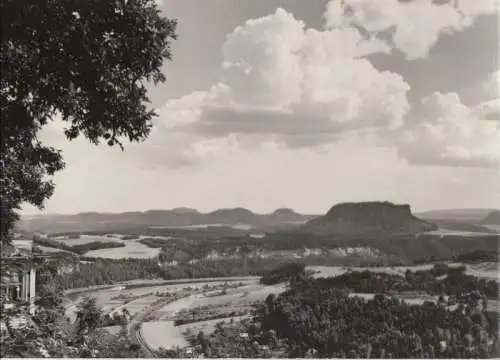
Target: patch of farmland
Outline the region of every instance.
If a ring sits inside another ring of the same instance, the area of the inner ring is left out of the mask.
[[[232,319],[235,322],[240,321],[243,319],[248,317],[248,314],[243,316],[238,316],[219,319],[209,320],[192,323],[188,324],[184,324],[177,327],[182,334],[188,330],[192,333],[197,334],[202,330],[206,335],[214,332],[217,324],[222,322],[226,324],[231,322]]]
[[[112,312],[120,312],[124,309],[128,310],[131,316],[133,316],[138,313],[152,306],[156,302],[164,298],[153,295],[149,296],[141,297],[137,299],[127,303],[122,303],[121,305],[114,308]]]
[[[54,239],[57,241],[66,245],[72,246],[77,245],[81,245],[90,243],[95,242],[125,242],[119,238],[121,237],[113,237],[99,236],[87,235],[83,235],[79,237],[81,238],[73,239],[66,238],[58,239]]]
[[[154,314],[157,318],[165,320],[174,318],[181,310],[191,308],[195,304],[196,300],[202,296],[198,294],[196,295],[192,295],[175,301],[167,304],[159,310]]]
[[[121,290],[107,289],[94,292],[90,295],[95,298],[98,306],[102,308],[106,312],[123,307],[126,307],[131,313],[131,308],[136,301],[139,305],[142,298],[136,299],[135,298],[141,296],[145,297],[149,295],[153,296],[156,291],[159,290],[167,291],[167,286],[156,287],[152,287],[132,289],[126,289]],[[133,299],[127,304],[125,304],[129,299]],[[176,289],[170,289],[168,291],[173,291]]]
[[[64,253],[77,255],[78,254],[69,251],[55,248],[38,245],[35,245],[44,253]]]
[[[284,284],[280,284],[271,286],[267,286],[256,284],[254,285],[247,285],[231,291],[224,295],[207,297],[203,296],[196,297],[190,304],[189,308],[195,308],[208,306],[214,308],[220,307],[224,308],[228,311],[232,311],[242,307],[249,307],[252,303],[264,301],[269,294],[273,294],[277,295],[286,290],[286,286]]]
[[[143,323],[140,330],[143,339],[152,349],[158,349],[161,347],[168,349],[178,346],[181,347],[185,347],[189,345],[183,334],[180,327],[175,327],[173,321],[152,321]]]
[[[175,293],[189,289],[187,288],[201,290],[207,283],[210,287],[224,284],[226,282],[221,281],[219,282],[209,283],[203,282],[188,284],[181,284],[161,285],[127,289],[119,289],[115,288],[100,290],[92,293],[92,297],[95,297],[98,305],[106,311],[110,311],[114,309],[120,309],[124,306],[131,314],[136,307],[140,309],[150,301],[146,299],[148,296],[158,298],[155,294],[157,293],[161,294],[166,292]],[[175,309],[179,306],[184,306],[182,300],[180,303],[176,301],[175,303],[165,305],[165,311]],[[126,301],[132,299],[134,299],[125,305]],[[138,297],[142,297],[144,298],[135,299]],[[163,307],[160,311],[163,311]]]
[[[124,241],[122,240],[126,247],[104,249],[94,250],[85,253],[85,256],[101,258],[115,259],[128,258],[154,258],[159,254],[161,249],[157,248],[151,248],[135,240],[128,240]]]
[[[347,268],[338,266],[310,266],[306,269],[314,272],[314,277],[318,278],[327,277],[335,277],[343,274],[347,272]]]

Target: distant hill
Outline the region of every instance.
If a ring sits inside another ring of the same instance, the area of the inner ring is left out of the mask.
[[[143,212],[133,211],[121,213],[107,213],[89,212],[72,215],[54,215],[22,217],[17,226],[18,230],[23,231],[49,233],[95,231],[107,231],[136,228],[144,228],[158,226],[164,226],[179,227],[193,225],[212,225],[217,224],[230,226],[235,225],[248,225],[258,228],[288,227],[305,222],[316,216],[299,214],[290,209],[279,209],[270,214],[257,214],[247,209],[242,208],[224,209],[219,209],[209,213],[201,213],[194,209],[186,208],[177,208],[170,210],[148,210]]]
[[[411,210],[409,205],[396,205],[389,202],[361,202],[359,203],[342,203],[334,206],[323,216],[311,220],[299,228],[298,231],[316,235],[353,235],[380,232],[394,234],[414,234],[438,229],[436,225],[432,223],[424,221],[412,215]]]
[[[269,216],[271,217],[277,221],[290,222],[301,222],[309,220],[310,217],[296,213],[294,210],[287,208],[281,208],[276,210]]]
[[[440,221],[438,220],[450,221],[474,223],[479,223],[490,213],[497,210],[493,209],[483,208],[476,208],[474,209],[452,209],[434,210],[417,213],[415,215],[420,218],[424,220],[431,221]]]
[[[481,224],[488,225],[500,225],[500,211],[496,210],[490,212],[481,220]]]
[[[172,212],[185,214],[188,213],[199,213],[198,210],[190,208],[184,207],[178,207],[173,209],[172,208]]]

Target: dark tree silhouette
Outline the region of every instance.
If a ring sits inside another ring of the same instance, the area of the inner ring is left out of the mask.
[[[1,132],[2,136],[0,189],[1,201],[1,241],[9,241],[9,236],[18,217],[16,212],[25,201],[42,208],[45,200],[50,197],[54,188],[49,176],[65,167],[60,151],[40,142],[37,136],[42,128],[59,117],[66,123],[65,135],[70,140],[83,136],[96,145],[104,140],[109,146],[122,145],[123,140],[140,141],[148,137],[154,112],[146,107],[147,100],[146,81],[157,83],[166,79],[161,70],[164,59],[171,59],[170,43],[175,37],[176,21],[164,17],[153,0],[3,0],[0,4],[0,12],[2,17],[0,101],[1,105]]]

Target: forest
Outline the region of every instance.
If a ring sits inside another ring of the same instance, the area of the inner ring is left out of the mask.
[[[105,259],[81,256],[80,260],[85,263],[72,260],[66,260],[72,262],[71,271],[60,271],[56,276],[59,283],[66,289],[112,284],[119,282],[140,279],[162,279],[167,280],[197,278],[243,276],[258,276],[287,260],[283,259],[248,259],[244,261],[236,259],[205,260],[193,263],[183,262],[176,265],[159,265],[157,259]]]
[[[498,333],[498,314],[490,312],[473,299],[465,298],[454,308],[449,308],[440,302],[426,302],[421,305],[410,305],[400,300],[379,294],[369,301],[359,297],[350,297],[347,292],[333,287],[327,282],[309,279],[277,296],[271,294],[255,312],[252,321],[217,326],[216,332],[209,335],[201,333],[190,337],[190,343],[196,351],[207,357],[264,357],[375,358],[491,358],[500,356]]]
[[[473,291],[477,291],[489,298],[497,299],[499,292],[499,283],[494,280],[488,280],[465,274],[465,267],[449,267],[445,264],[436,264],[433,269],[426,271],[414,271],[408,270],[404,277],[398,275],[366,271],[360,272],[350,272],[331,278],[317,279],[318,283],[323,283],[331,287],[348,289],[353,292],[364,293],[377,293],[406,292],[410,291],[423,292],[434,295],[439,295],[443,294],[457,296],[463,293],[468,293]]]

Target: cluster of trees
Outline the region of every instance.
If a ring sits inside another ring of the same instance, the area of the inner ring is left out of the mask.
[[[459,255],[456,260],[460,262],[470,263],[481,262],[499,262],[499,249],[495,250],[488,251],[486,250],[478,250],[468,253]]]
[[[123,308],[121,314],[119,313],[115,313],[111,314],[107,313],[103,315],[101,315],[100,324],[101,327],[114,326],[127,326],[128,322],[129,322],[130,314],[126,308]]]
[[[201,356],[211,358],[281,358],[285,357],[286,351],[286,344],[267,332],[266,333],[259,331],[258,327],[250,320],[245,319],[241,321],[235,321],[231,320],[229,324],[218,323],[213,333],[207,335],[202,331],[196,334],[186,331],[185,336],[190,344],[191,352],[189,355],[185,349],[178,349],[168,352],[163,351],[158,354],[162,356],[168,355],[181,358]]]
[[[399,275],[366,271],[358,272],[349,272],[335,277],[320,279],[318,281],[331,287],[347,289],[354,292],[363,293],[384,293],[395,292],[416,291],[425,292],[431,294],[444,294],[456,296],[465,293],[477,291],[489,298],[497,298],[499,293],[499,283],[494,280],[488,280],[465,274],[465,266],[449,267],[445,264],[436,264],[433,269],[416,271],[407,270],[404,277]]]
[[[175,39],[176,21],[164,17],[154,0],[107,1],[91,0],[80,2],[69,0],[51,1],[29,0],[24,1],[7,0],[0,2],[0,11],[2,15],[0,100],[1,112],[0,132],[2,137],[0,183],[0,243],[10,243],[20,208],[26,202],[42,209],[46,199],[52,195],[55,187],[50,177],[65,167],[60,151],[41,141],[39,132],[59,117],[65,124],[63,132],[69,141],[81,136],[96,145],[103,141],[110,146],[122,146],[123,140],[140,141],[149,136],[152,120],[156,114],[146,105],[149,100],[146,88],[147,82],[158,83],[167,80],[161,70],[165,59],[171,59],[170,42]],[[75,329],[64,316],[57,268],[45,270],[41,266],[37,283],[40,296],[35,315],[31,317],[24,303],[11,308],[5,306],[4,299],[0,299],[0,321],[7,326],[1,337],[0,357],[79,357],[139,357],[143,355],[129,343],[125,335],[111,336],[98,328],[99,310],[92,304],[79,306],[78,325]],[[12,324],[21,318],[26,319],[26,325],[21,327]],[[2,263],[2,276],[8,271]],[[86,249],[74,249],[80,253]]]
[[[221,233],[215,233],[210,236],[203,236],[205,230],[189,232],[189,240],[179,234],[173,235],[175,246],[159,239],[149,239],[144,242],[147,246],[174,249],[188,254],[190,258],[199,259],[204,257],[211,251],[230,256],[248,257],[251,253],[262,252],[287,251],[302,251],[306,242],[308,248],[320,249],[324,252],[320,255],[309,256],[302,261],[317,265],[377,266],[410,265],[423,259],[458,259],[461,253],[465,254],[475,251],[486,253],[498,253],[497,245],[499,240],[497,235],[477,237],[473,239],[465,237],[453,236],[446,236],[442,238],[436,235],[422,235],[417,238],[413,236],[391,236],[386,234],[382,236],[338,237],[324,237],[306,234],[288,233],[268,233],[265,238],[257,238],[251,237],[247,234],[238,236]],[[347,247],[368,247],[381,254],[370,258],[356,255],[342,256],[335,256],[330,250]],[[172,251],[165,251],[165,258],[173,260]],[[157,234],[154,229],[150,234]],[[246,251],[240,251],[244,247]]]
[[[391,235],[385,234],[381,235],[367,234],[363,236],[352,237],[340,236],[322,236],[306,234],[299,234],[293,233],[268,233],[264,239],[249,238],[244,240],[251,248],[260,248],[266,250],[301,250],[307,243],[307,247],[327,250],[342,247],[368,247],[378,250],[383,254],[390,257],[391,265],[397,260],[403,265],[409,265],[420,259],[429,259],[433,257],[437,259],[451,259],[461,253],[466,254],[477,250],[484,251],[498,252],[499,235],[483,236],[460,236],[448,235],[441,237],[437,235],[419,235],[418,237],[409,235]]]
[[[51,357],[85,358],[94,357],[115,357],[136,358],[145,356],[139,348],[128,340],[125,326],[118,335],[112,335],[102,329],[105,318],[102,311],[96,304],[95,299],[85,299],[77,305],[77,316],[74,324],[66,316],[63,301],[62,289],[56,280],[57,265],[50,262],[41,261],[37,264],[38,272],[36,310],[34,316],[29,313],[27,304],[20,303],[13,307],[6,306],[5,298],[0,299],[0,321],[6,328],[1,334],[0,357],[11,358],[15,357],[28,358]],[[19,326],[20,321],[24,321],[24,325]]]
[[[272,268],[276,265],[276,260],[270,259],[249,259],[245,262],[242,262],[241,259],[221,259],[217,260],[202,260],[190,263],[180,263],[174,266],[164,266],[161,270],[161,274],[162,278],[167,279],[195,278],[216,277],[250,276],[248,275],[259,276],[263,273],[262,272]]]
[[[123,141],[142,141],[149,135],[155,112],[146,106],[149,100],[146,87],[147,82],[158,83],[167,80],[161,70],[164,60],[171,59],[170,43],[176,38],[176,21],[164,17],[154,0],[109,1],[105,2],[96,0],[81,2],[66,0],[59,2],[31,0],[27,1],[6,0],[1,2],[2,24],[1,52],[2,74],[0,81],[1,126],[2,142],[1,150],[2,168],[0,179],[1,211],[0,241],[8,241],[12,238],[14,226],[18,218],[17,211],[25,201],[41,208],[54,191],[54,185],[50,177],[65,167],[61,152],[42,142],[37,134],[59,116],[65,123],[64,135],[70,140],[83,136],[95,145],[104,142],[110,146],[122,146]]]
[[[68,289],[111,284],[119,282],[140,279],[163,279],[167,280],[182,279],[216,277],[253,276],[259,276],[286,260],[272,259],[249,259],[244,263],[238,259],[205,260],[191,263],[180,263],[176,265],[167,265],[159,264],[157,259],[137,259],[133,258],[121,259],[106,259],[81,256],[80,259],[85,262],[73,267],[71,271],[55,275],[65,289]]]
[[[494,249],[476,249],[471,251],[454,254],[450,257],[438,257],[434,255],[418,259],[413,262],[416,265],[424,263],[435,262],[444,262],[448,261],[457,262],[467,263],[490,262],[498,262],[499,260],[500,252],[499,254],[500,248],[496,248]]]
[[[118,282],[140,279],[152,279],[161,277],[160,268],[156,260],[152,259],[106,259],[82,257],[80,259],[87,262],[81,263],[76,267],[72,271],[57,275],[58,282],[66,289],[112,284]]]
[[[308,280],[277,296],[270,295],[256,311],[253,320],[225,326],[220,324],[211,336],[201,333],[190,338],[191,347],[206,357],[224,357],[353,358],[492,358],[500,356],[500,345],[498,336],[498,314],[489,312],[473,304],[460,304],[452,311],[439,303],[427,302],[421,305],[410,305],[395,298],[390,298],[380,294],[368,301],[360,297],[350,297],[348,293],[319,280]]]
[[[296,283],[304,280],[307,275],[306,272],[306,267],[304,263],[290,262],[292,263],[286,263],[271,270],[266,272],[262,275],[260,279],[260,283],[266,285],[272,285],[285,282]]]
[[[191,309],[188,311],[179,313],[180,318],[175,319],[174,324],[176,326],[204,321],[220,319],[226,319],[249,314],[250,310],[248,309],[239,310],[231,311],[221,311],[221,307],[217,307],[212,310],[208,308],[203,308]]]
[[[278,337],[287,340],[289,357],[303,357],[310,351],[321,357],[376,357],[380,358],[393,357],[403,358],[418,357],[452,357],[456,358],[471,357],[495,357],[499,355],[498,326],[498,318],[478,309],[465,309],[459,305],[456,310],[450,311],[437,304],[429,302],[422,305],[409,305],[394,298],[388,298],[382,295],[376,295],[372,301],[356,297],[349,297],[347,293],[309,281],[298,288],[292,289],[276,297],[270,295],[260,310],[258,317],[262,332],[273,330]]]

